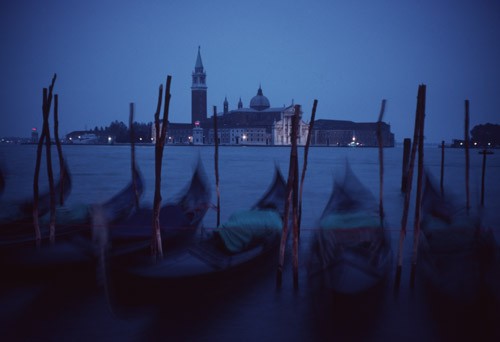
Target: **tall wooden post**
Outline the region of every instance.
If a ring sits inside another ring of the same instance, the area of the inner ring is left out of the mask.
[[[170,92],[171,80],[172,76],[168,74],[167,78],[165,96],[165,101],[162,124],[160,134],[160,125],[159,114],[161,106],[162,90],[162,85],[160,85],[157,109],[155,115],[156,140],[155,149],[155,192],[154,196],[153,219],[152,255],[155,261],[163,257],[161,230],[159,218],[161,201],[162,201],[161,192],[161,174],[163,153],[167,130],[168,123],[169,105],[171,96]]]
[[[386,99],[383,99],[382,102],[377,123],[377,138],[379,150],[379,215],[382,223],[384,217],[383,196],[383,177],[384,173],[383,152],[383,144],[381,128],[383,116],[385,111]]]
[[[425,111],[425,99],[426,95],[424,86],[422,93],[419,118],[420,118],[419,128],[418,149],[418,157],[417,188],[415,204],[414,229],[413,249],[412,258],[412,262],[410,280],[410,287],[413,288],[415,281],[417,259],[418,251],[420,228],[421,205],[423,178],[424,152],[424,133]]]
[[[493,154],[493,152],[485,149],[482,151],[478,153],[483,155],[482,165],[482,169],[481,188],[481,206],[484,206],[484,202],[485,184],[485,178],[486,162],[486,158],[487,154]]]
[[[64,160],[61,143],[58,132],[59,131],[58,110],[58,94],[54,94],[54,138],[56,145],[58,153],[59,160],[60,182],[59,180],[60,185],[59,202],[60,206],[64,205],[64,180],[66,176],[65,171],[64,164]]]
[[[49,133],[48,122],[52,98],[53,89],[57,75],[55,73],[48,91],[47,88],[43,88],[42,112],[43,114],[43,128],[37,148],[37,157],[35,167],[33,187],[34,196],[33,211],[33,217],[36,245],[40,247],[41,239],[41,234],[39,226],[38,213],[38,203],[39,189],[38,187],[41,158],[43,144],[46,139],[50,140],[50,136],[46,137]],[[49,236],[51,241],[53,241],[55,230],[55,194],[53,184],[53,179],[50,187],[50,179],[49,177],[50,195],[50,230]],[[48,148],[50,152],[50,142]]]
[[[139,209],[139,194],[137,188],[136,169],[135,146],[135,141],[134,118],[134,103],[130,103],[129,108],[129,127],[130,135],[131,157],[131,165],[132,181],[134,192],[134,199],[135,207]]]
[[[215,150],[214,157],[215,175],[216,185],[217,207],[217,227],[219,227],[220,223],[220,196],[219,179],[219,175],[218,158],[219,160],[218,152],[218,148],[219,144],[218,139],[217,114],[217,109],[215,105],[213,108],[214,136]]]
[[[441,196],[444,196],[444,169],[445,151],[445,143],[446,142],[442,141],[441,146],[441,161],[440,180],[440,188]]]
[[[311,137],[313,129],[315,118],[316,111],[318,100],[314,99],[313,105],[309,127],[306,143],[304,151],[304,162],[301,176],[299,200],[298,222],[299,234],[300,235],[301,220],[302,208],[302,201],[303,187],[307,166],[309,146],[311,141]]]
[[[465,130],[464,134],[465,152],[465,175],[466,197],[466,209],[469,213],[470,205],[469,181],[470,160],[469,159],[469,100],[465,100]]]
[[[417,100],[417,106],[415,118],[414,135],[408,169],[408,175],[407,179],[403,213],[401,221],[401,226],[397,260],[397,264],[395,280],[395,287],[396,293],[399,289],[400,282],[401,278],[403,255],[403,245],[406,234],[406,229],[409,209],[409,205],[412,185],[414,164],[416,152],[420,134],[420,125],[421,121],[420,116],[422,113],[422,109],[423,99],[425,99],[425,85],[419,85]]]
[[[278,268],[277,275],[277,287],[280,288],[282,284],[282,277],[284,262],[284,258],[288,232],[290,204],[292,201],[292,196],[294,180],[297,170],[296,166],[297,152],[296,141],[297,143],[297,131],[298,119],[300,111],[300,106],[295,104],[294,115],[292,118],[291,141],[291,146],[289,170],[287,185],[287,192],[284,212],[283,225],[280,247]],[[298,244],[298,237],[296,241],[294,237],[293,245]],[[295,281],[295,266],[294,269],[294,285],[299,285]],[[297,260],[294,254],[294,264],[296,259],[298,263],[298,255]],[[294,227],[297,221],[293,219]]]
[[[411,140],[410,138],[406,138],[404,139],[403,152],[402,175],[401,192],[406,193],[407,189],[408,175],[409,160],[410,154],[411,144]]]

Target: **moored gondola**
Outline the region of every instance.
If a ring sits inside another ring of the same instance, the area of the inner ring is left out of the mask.
[[[314,233],[311,244],[310,260],[308,262],[308,276],[312,282],[340,294],[359,294],[375,287],[387,278],[392,260],[392,253],[389,240],[378,212],[377,202],[371,192],[360,182],[347,163],[343,180],[335,182],[332,193],[319,221],[319,227]]]
[[[166,250],[174,249],[188,242],[195,236],[202,221],[210,206],[210,188],[201,160],[198,161],[190,181],[186,187],[178,196],[161,207],[159,219],[163,244]],[[151,242],[153,211],[151,207],[141,207],[126,219],[118,222],[108,222],[109,239],[110,249],[109,254],[110,258],[133,258],[135,253],[142,253],[148,250]]]
[[[422,216],[419,249],[418,269],[425,283],[434,293],[451,301],[467,304],[474,304],[489,291],[485,285],[491,273],[495,257],[495,244],[492,230],[484,228],[480,215],[456,204],[452,196],[439,193],[430,176],[426,172],[422,202]]]
[[[150,257],[145,256],[136,259],[134,263],[112,270],[113,288],[120,298],[128,300],[133,299],[140,301],[156,298],[154,289],[161,291],[167,289],[176,293],[174,289],[184,291],[191,289],[199,294],[206,294],[207,286],[215,286],[220,289],[225,281],[235,280],[234,276],[255,268],[261,271],[262,262],[269,256],[275,255],[271,251],[277,251],[281,235],[282,219],[286,193],[286,184],[278,168],[276,168],[273,182],[259,201],[248,210],[240,211],[233,213],[227,222],[210,231],[204,230],[204,236],[193,240],[190,244],[181,249],[166,253],[163,259],[158,261],[152,261]]]
[[[104,227],[93,227],[92,220],[92,212],[95,204],[79,204],[81,205],[57,207],[56,214],[55,237],[53,242],[49,242],[49,219],[48,214],[40,218],[41,240],[37,245],[33,231],[33,226],[31,222],[25,226],[13,226],[13,229],[17,229],[16,234],[11,234],[3,239],[0,245],[0,253],[3,267],[14,272],[14,276],[30,276],[30,271],[39,274],[45,273],[51,269],[59,272],[63,267],[72,268],[78,265],[85,265],[93,269],[95,265],[96,253],[96,237]],[[135,196],[141,196],[144,189],[144,182],[138,169],[134,166],[133,180],[121,191],[107,201],[99,205],[108,222],[119,222],[128,218],[135,209]],[[66,178],[70,178],[69,170],[66,170]],[[101,239],[101,243],[105,245],[106,241]]]

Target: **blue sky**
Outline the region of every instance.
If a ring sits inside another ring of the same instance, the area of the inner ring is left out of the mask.
[[[59,93],[60,136],[74,130],[104,126],[115,120],[128,122],[129,102],[136,104],[136,121],[152,122],[157,100],[157,90],[168,74],[172,75],[172,94],[170,118],[172,122],[189,122],[191,110],[190,85],[199,44],[207,77],[209,114],[215,104],[221,111],[224,97],[228,98],[230,109],[235,108],[240,97],[246,107],[260,85],[273,106],[289,105],[293,101],[302,105],[308,122],[314,99],[318,99],[317,118],[361,121],[376,121],[382,98],[388,99],[385,122],[389,122],[398,142],[412,136],[418,84],[427,84],[426,142],[438,142],[463,137],[464,100],[470,99],[471,126],[487,122],[500,123],[500,0],[411,1],[401,0],[301,1],[256,0],[248,1],[213,0],[145,1],[54,1],[19,1],[2,1],[0,5],[0,85],[0,136],[29,136],[32,127],[41,127],[42,88],[48,86],[54,72],[58,75],[54,92]]]

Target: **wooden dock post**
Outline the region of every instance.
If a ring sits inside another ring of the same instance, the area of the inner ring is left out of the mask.
[[[282,281],[282,276],[284,264],[284,258],[289,226],[289,220],[290,204],[292,201],[292,196],[294,184],[294,180],[297,172],[297,131],[300,109],[300,105],[295,105],[294,110],[294,115],[292,118],[291,141],[291,147],[289,169],[287,184],[287,193],[284,212],[283,225],[280,247],[278,268],[277,273],[277,287],[281,289]],[[298,236],[295,235],[296,225],[298,234],[297,218],[296,220],[297,211],[292,209],[292,214],[296,216],[292,219],[294,235],[293,240],[293,251],[297,245],[297,251],[298,249]],[[295,267],[296,261],[298,267],[298,256],[295,252],[293,256],[294,280],[294,287],[298,288],[298,278]]]
[[[401,192],[405,194],[407,190],[408,170],[409,161],[411,145],[411,140],[410,138],[406,138],[404,139],[403,152],[402,175]]]
[[[420,101],[421,101],[419,118],[420,118],[419,126],[418,149],[418,158],[417,181],[417,187],[415,204],[414,227],[414,233],[413,246],[412,261],[410,277],[410,288],[414,288],[416,273],[416,266],[417,262],[420,228],[421,206],[423,180],[424,150],[424,133],[425,111],[426,90],[424,84]]]
[[[129,128],[130,134],[131,156],[131,163],[132,181],[134,192],[134,201],[136,209],[140,208],[139,207],[139,194],[137,190],[136,168],[135,147],[135,141],[134,118],[134,112],[135,106],[132,101],[129,106]]]
[[[386,103],[386,99],[383,99],[382,102],[377,123],[377,136],[379,155],[379,215],[382,224],[384,218],[383,195],[383,177],[384,173],[383,152],[383,145],[381,128],[383,116],[385,111]]]
[[[465,100],[465,130],[464,134],[465,154],[465,175],[466,197],[466,208],[468,214],[470,207],[469,179],[470,164],[469,153],[469,100]]]
[[[311,138],[312,133],[314,124],[316,111],[318,100],[314,99],[313,105],[309,127],[306,143],[304,150],[304,162],[302,170],[300,185],[299,201],[298,210],[298,221],[299,237],[300,235],[301,220],[302,210],[302,204],[303,186],[305,178],[307,168],[308,154]]]
[[[481,206],[485,207],[484,206],[484,202],[485,184],[485,178],[486,160],[486,156],[489,154],[493,154],[493,152],[486,149],[482,149],[484,150],[478,153],[483,155],[482,164],[482,169],[481,188]]]
[[[217,205],[216,210],[217,208],[217,223],[216,227],[219,227],[220,223],[220,196],[219,179],[219,175],[218,158],[219,160],[218,149],[219,145],[218,138],[217,115],[217,107],[213,105],[213,111],[214,133],[214,138],[215,148],[214,159],[215,175],[216,187]]]
[[[445,143],[443,140],[441,143],[441,161],[440,180],[440,188],[441,196],[444,196],[444,169],[445,151]]]
[[[64,205],[64,180],[66,176],[65,172],[64,163],[64,157],[62,151],[61,141],[60,140],[58,131],[59,131],[58,108],[58,94],[54,94],[54,138],[56,145],[58,153],[59,160],[60,182],[59,180],[60,185],[59,202],[60,206]]]
[[[153,213],[153,225],[152,248],[152,256],[154,261],[163,258],[161,231],[159,218],[161,201],[162,201],[161,192],[161,174],[163,153],[167,130],[168,123],[169,105],[171,96],[170,92],[171,80],[172,76],[168,74],[166,83],[165,100],[162,125],[160,134],[160,124],[159,113],[161,108],[163,87],[160,84],[159,91],[159,95],[157,107],[155,114],[156,142],[155,145],[155,187]]]
[[[37,148],[37,157],[35,167],[33,187],[34,198],[33,207],[33,218],[35,234],[35,239],[37,247],[39,247],[41,243],[41,234],[39,226],[38,211],[38,204],[39,190],[38,186],[42,149],[44,142],[48,139],[49,141],[47,149],[50,153],[50,134],[48,122],[52,98],[53,89],[57,75],[55,73],[48,91],[47,88],[43,88],[42,112],[43,116],[43,126],[42,131]],[[49,231],[50,241],[53,242],[55,230],[55,194],[53,180],[53,177],[51,183],[49,174],[50,200],[50,226]],[[51,162],[48,162],[47,168],[52,170]],[[50,156],[47,156],[47,160],[50,161]]]
[[[414,164],[417,147],[420,134],[420,126],[421,120],[420,116],[422,112],[421,108],[423,99],[425,99],[425,85],[419,85],[417,99],[417,106],[415,118],[414,133],[413,141],[411,149],[411,153],[408,166],[408,174],[407,178],[403,213],[401,221],[401,226],[398,250],[395,283],[395,292],[398,293],[402,272],[403,250],[403,245],[406,234],[406,230],[409,208],[410,197],[412,185]]]

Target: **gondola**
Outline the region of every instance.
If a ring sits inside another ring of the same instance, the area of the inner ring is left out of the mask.
[[[150,297],[156,287],[165,297],[164,289],[184,291],[189,288],[200,294],[206,294],[205,287],[215,283],[219,289],[224,280],[230,279],[235,280],[231,276],[258,265],[275,251],[279,245],[286,192],[286,184],[278,168],[276,167],[274,179],[271,185],[257,203],[248,210],[240,211],[233,213],[227,222],[210,231],[205,231],[203,237],[194,240],[184,248],[170,253],[166,252],[163,259],[158,261],[152,261],[150,257],[138,258],[135,263],[119,270],[115,274],[123,280],[114,282],[114,289],[126,299]]]
[[[476,302],[487,292],[486,279],[490,276],[495,258],[495,243],[492,231],[483,227],[480,215],[456,204],[451,194],[442,195],[437,189],[428,171],[425,176],[422,204],[422,211],[421,230],[418,255],[418,270],[427,286],[435,293],[451,301],[471,304]]]
[[[389,239],[384,229],[384,224],[378,213],[378,204],[371,192],[362,184],[353,172],[348,163],[346,163],[345,176],[341,182],[335,181],[332,193],[319,221],[319,228],[312,236],[310,258],[308,262],[308,278],[314,283],[340,294],[358,294],[370,290],[385,280],[388,275],[392,259],[392,254]]]
[[[96,204],[82,204],[68,207],[63,206],[56,209],[55,242],[49,242],[49,215],[47,214],[40,219],[41,240],[37,248],[32,223],[23,229],[26,230],[2,240],[0,244],[0,255],[2,259],[2,266],[17,273],[28,270],[38,273],[45,272],[50,269],[57,270],[83,265],[95,268],[96,251],[98,247],[95,242],[98,236],[102,234],[103,227],[94,227],[92,212]],[[120,222],[127,219],[136,209],[135,198],[142,195],[144,188],[144,182],[139,170],[135,166],[132,181],[122,190],[104,203],[98,205],[106,220],[113,223]],[[99,240],[103,245],[107,242],[106,238]],[[70,177],[69,171],[66,169],[66,177]]]
[[[11,244],[17,240],[22,241],[27,239],[34,238],[33,217],[33,209],[34,203],[33,199],[26,199],[18,201],[6,202],[4,201],[0,203],[0,246]],[[64,163],[64,176],[54,187],[57,199],[62,189],[63,193],[63,199],[66,200],[70,193],[72,185],[70,172],[66,163]],[[50,193],[48,191],[38,196],[38,213],[40,218],[49,213],[50,207]]]
[[[210,188],[201,160],[198,160],[191,179],[186,188],[175,198],[161,207],[159,220],[164,248],[168,250],[178,247],[188,242],[193,238],[210,206]],[[141,207],[125,220],[118,222],[108,222],[109,240],[110,247],[109,256],[113,258],[133,258],[134,253],[141,253],[148,249],[151,243],[153,211],[151,207]]]

